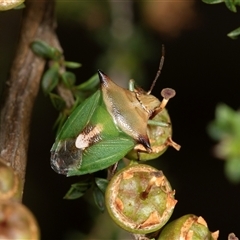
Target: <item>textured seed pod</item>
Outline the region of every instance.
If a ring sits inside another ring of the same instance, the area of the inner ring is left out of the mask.
[[[0,201],[0,239],[6,239],[17,240],[21,239],[36,240],[40,239],[39,234],[38,226],[34,217],[30,211],[23,205],[17,202],[11,201]]]
[[[0,158],[0,200],[15,199],[21,198],[20,197],[21,193],[20,191],[21,187],[20,186],[20,182],[18,177],[15,173],[12,168],[8,166],[4,163],[3,159]]]
[[[24,2],[24,0],[1,0],[0,3],[0,11],[8,10],[14,8],[18,6]]]
[[[180,240],[178,239],[185,240],[203,240],[201,239],[210,240],[214,240],[218,239],[219,231],[218,231],[211,233],[208,228],[206,221],[201,217],[198,217],[192,214],[187,214],[189,215],[182,216],[182,217],[171,222],[164,227],[158,239],[159,240]]]
[[[149,160],[155,159],[160,156],[167,150],[168,146],[171,146],[178,150],[180,149],[180,145],[176,144],[172,139],[172,128],[170,118],[168,113],[166,109],[165,108],[151,120],[165,124],[165,126],[163,126],[148,124],[147,129],[147,135],[148,135],[152,151],[151,153],[147,153],[139,151],[137,151],[134,149],[129,152],[126,157],[130,159],[136,159],[144,161]]]
[[[143,234],[153,232],[159,229],[167,222],[171,215],[177,202],[174,198],[175,193],[172,189],[168,181],[162,172],[150,166],[141,164],[135,164],[127,167],[116,173],[107,187],[105,201],[109,214],[118,225],[129,232]]]

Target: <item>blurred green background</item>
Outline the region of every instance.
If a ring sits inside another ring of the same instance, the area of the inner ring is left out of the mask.
[[[173,123],[173,139],[183,147],[178,152],[171,148],[157,160],[148,163],[164,171],[176,192],[177,204],[172,219],[191,213],[202,216],[207,222],[211,231],[220,230],[220,239],[227,239],[228,233],[233,232],[239,237],[240,233],[239,223],[240,217],[240,185],[230,183],[224,173],[224,162],[214,157],[212,148],[216,143],[209,138],[206,128],[208,124],[214,117],[216,104],[223,102],[235,109],[239,109],[240,91],[240,41],[228,38],[226,34],[239,26],[239,14],[230,12],[223,4],[212,6],[194,0],[186,1],[57,1],[56,14],[58,21],[57,33],[63,48],[66,60],[80,62],[83,66],[75,71],[79,83],[84,81],[101,69],[120,85],[126,87],[128,80],[132,78],[147,91],[157,71],[161,54],[161,45],[165,44],[166,54],[163,70],[153,92],[154,96],[160,96],[161,89],[165,87],[175,88],[177,94],[167,107]],[[71,184],[77,181],[78,177],[68,178],[56,174],[50,167],[50,149],[54,141],[55,134],[52,128],[58,114],[51,104],[49,99],[40,91],[34,110],[32,122],[25,190],[24,202],[33,212],[38,220],[41,229],[42,239],[132,239],[112,223],[107,214],[101,214],[92,202],[91,196],[87,195],[83,198],[71,201],[62,199]],[[13,10],[0,13],[0,71],[1,87],[6,81],[17,44],[22,16],[22,10]]]

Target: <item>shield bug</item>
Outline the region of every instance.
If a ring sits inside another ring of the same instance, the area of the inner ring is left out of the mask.
[[[163,98],[162,103],[150,93],[160,73],[164,58],[162,57],[160,64],[159,70],[148,93],[139,88],[135,87],[133,80],[130,79],[129,90],[123,88],[115,84],[109,77],[99,70],[100,89],[76,108],[65,123],[57,136],[56,140],[51,149],[51,166],[57,173],[69,176],[77,175],[81,175],[98,171],[106,168],[114,164],[129,153],[130,158],[143,160],[156,158],[156,152],[158,156],[166,149],[168,145],[177,146],[171,139],[171,126],[168,114],[165,109],[165,105],[171,97],[175,95],[174,89],[164,89],[162,92]],[[165,135],[160,132],[159,128],[166,128]],[[159,135],[163,140],[159,143]],[[155,133],[156,129],[158,133]]]

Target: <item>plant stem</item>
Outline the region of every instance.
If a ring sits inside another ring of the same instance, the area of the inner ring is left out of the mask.
[[[0,119],[0,156],[4,159],[5,163],[13,168],[18,175],[22,183],[22,193],[23,190],[27,160],[27,156],[29,137],[29,130],[32,111],[33,107],[39,88],[41,76],[44,70],[45,60],[35,55],[30,48],[30,43],[34,40],[38,39],[51,44],[56,37],[54,30],[55,26],[54,15],[54,0],[43,0],[39,1],[35,0],[27,0],[23,16],[22,28],[15,58],[12,65],[8,81],[6,82],[5,97],[1,110]]]

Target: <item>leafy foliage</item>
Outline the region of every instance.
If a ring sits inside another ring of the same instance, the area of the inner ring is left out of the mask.
[[[48,58],[53,60],[57,60],[61,58],[61,52],[57,49],[50,46],[45,42],[41,41],[33,41],[31,45],[32,51],[39,56],[40,56],[44,58]]]
[[[56,121],[55,126],[59,130],[69,115],[74,110],[76,106],[82,102],[95,91],[99,83],[97,76],[97,74],[93,76],[88,80],[83,83],[76,85],[76,78],[75,74],[71,72],[66,70],[66,68],[74,69],[81,67],[80,63],[68,61],[65,61],[63,54],[57,49],[53,47],[42,41],[37,40],[31,43],[32,51],[40,57],[45,58],[49,60],[49,68],[45,72],[42,78],[42,89],[45,94],[49,96],[52,103],[55,108],[60,112],[57,120]]]
[[[227,34],[227,36],[233,39],[237,39],[240,34],[240,27],[236,29]]]
[[[237,6],[240,6],[240,0],[201,0],[204,2],[208,4],[216,4],[225,2],[226,7],[231,11],[235,13],[237,12]],[[234,30],[227,34],[227,36],[233,39],[236,39],[240,34],[240,28],[238,28]]]
[[[91,186],[92,184],[92,180],[91,182],[88,178],[87,180],[72,184],[71,187],[64,197],[66,199],[73,200],[71,199],[76,199],[82,197]]]
[[[216,107],[215,120],[209,125],[208,129],[209,135],[215,140],[219,142],[215,148],[215,152],[216,156],[222,159],[226,160],[225,168],[225,172],[229,180],[236,183],[240,182],[240,124],[239,126],[240,118],[240,111],[235,111],[228,106],[224,104],[220,104]],[[215,4],[224,2],[229,10],[236,13],[237,11],[237,6],[240,6],[240,0],[201,0],[204,2],[210,4]],[[233,39],[237,39],[240,34],[240,26],[226,35]]]
[[[215,148],[215,152],[216,156],[222,159],[226,159],[225,171],[228,178],[233,182],[240,182],[240,123],[240,111],[235,111],[228,106],[224,104],[219,104],[216,109],[215,120],[211,122],[208,128],[208,132],[212,138],[219,142]]]
[[[106,179],[100,178],[94,178],[90,176],[87,177],[89,178],[80,181],[80,182],[72,184],[71,187],[64,197],[64,199],[72,200],[75,199],[82,197],[89,189],[92,189],[93,198],[96,205],[99,209],[99,210],[103,212],[105,208],[105,202],[104,197],[108,182]]]

